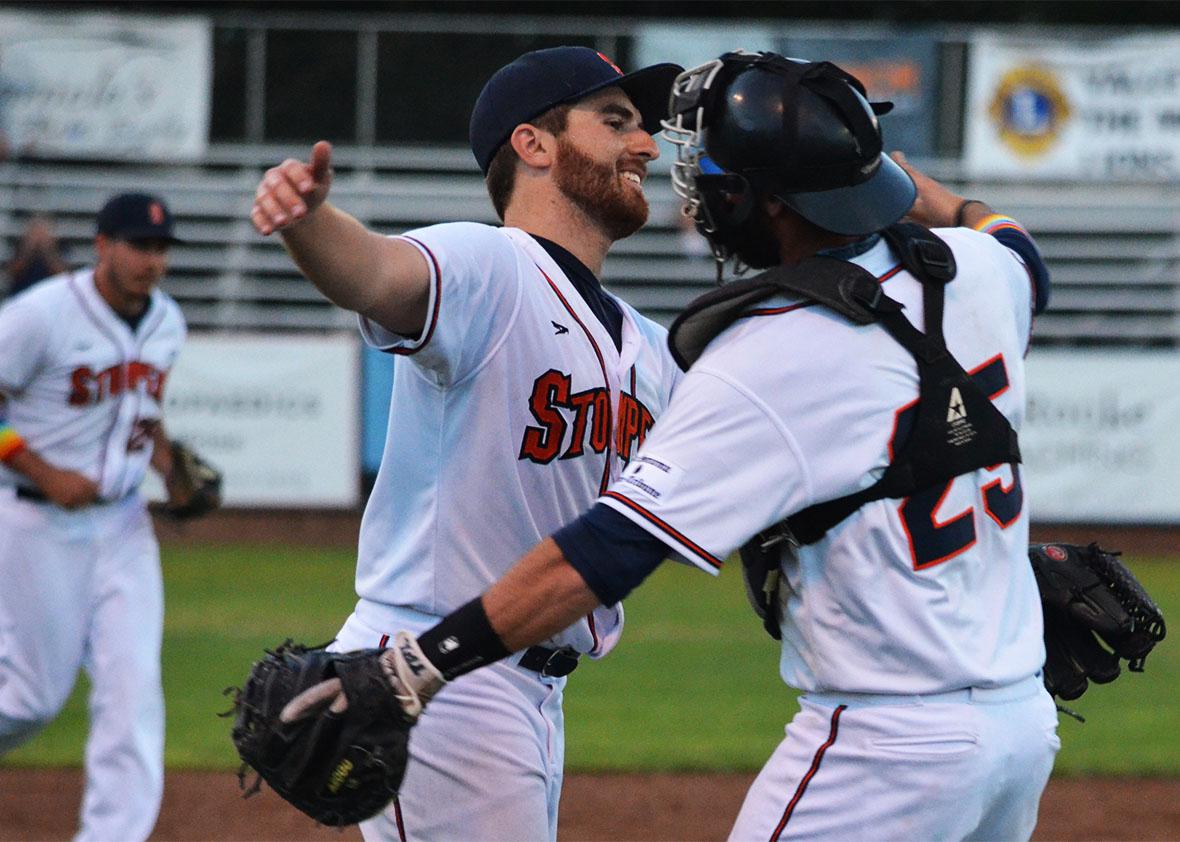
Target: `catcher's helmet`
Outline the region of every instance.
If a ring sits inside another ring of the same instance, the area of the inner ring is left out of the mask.
[[[917,195],[912,179],[883,152],[877,115],[892,109],[892,103],[869,103],[860,81],[829,62],[807,62],[770,53],[751,54],[738,51],[681,74],[675,82],[663,136],[678,147],[678,159],[673,166],[673,189],[686,200],[685,212],[694,217],[720,259],[728,255],[736,234],[750,218],[756,195],[774,195],[811,222],[830,232],[846,235],[866,235],[887,227],[906,213]]]

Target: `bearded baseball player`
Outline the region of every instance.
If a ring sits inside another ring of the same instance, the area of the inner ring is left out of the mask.
[[[331,183],[330,145],[316,143],[307,162],[289,160],[267,172],[258,188],[251,220],[263,235],[277,231],[302,272],[332,301],[359,314],[361,334],[370,345],[397,356],[388,433],[383,460],[361,524],[356,584],[359,601],[333,644],[340,651],[385,645],[399,628],[423,631],[485,590],[527,549],[585,509],[617,479],[670,395],[679,373],[666,348],[666,331],[602,288],[597,278],[610,245],[641,228],[649,213],[643,190],[648,164],[659,155],[653,139],[679,67],[660,64],[625,75],[602,54],[577,46],[529,52],[496,72],[485,86],[471,114],[470,143],[504,227],[464,222],[438,224],[391,238],[373,232],[326,201]],[[562,689],[581,656],[602,657],[619,641],[623,611],[613,604],[589,607],[492,668],[461,681],[423,717],[414,735],[404,785],[389,811],[360,825],[366,840],[555,839],[563,763]]]
[[[146,840],[155,824],[162,796],[164,711],[160,672],[163,596],[158,547],[147,509],[137,490],[150,464],[168,483],[173,462],[162,424],[161,407],[165,383],[185,336],[185,323],[176,302],[158,289],[174,239],[172,215],[159,197],[128,192],[111,198],[98,214],[95,268],[64,273],[42,281],[6,303],[0,311],[0,462],[0,708],[0,755],[27,740],[57,715],[83,667],[90,678],[90,731],[86,748],[86,781],[78,841]]]
[[[669,342],[677,361],[692,367],[635,457],[589,511],[536,546],[496,585],[421,634],[400,632],[380,658],[409,721],[427,701],[423,723],[476,668],[545,639],[581,615],[617,603],[666,557],[675,556],[713,574],[739,546],[752,604],[773,636],[782,639],[781,676],[804,693],[786,736],[751,787],[732,832],[732,839],[1028,839],[1058,746],[1055,706],[1039,675],[1045,659],[1040,598],[1027,553],[1028,523],[1017,438],[1025,403],[1024,363],[1033,315],[1045,306],[1049,276],[1032,240],[1017,223],[884,156],[877,116],[889,103],[869,103],[859,82],[835,66],[761,54],[730,53],[677,78],[666,136],[680,148],[673,183],[718,256],[769,270],[699,298],[672,326]],[[331,698],[333,711],[347,704],[327,681],[292,701],[281,718],[294,724]]]

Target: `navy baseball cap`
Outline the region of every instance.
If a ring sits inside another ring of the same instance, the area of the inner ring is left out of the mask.
[[[160,239],[175,244],[184,242],[173,235],[173,216],[164,201],[158,197],[143,193],[123,193],[110,198],[97,215],[97,233],[124,240]]]
[[[672,83],[683,67],[668,63],[656,64],[626,75],[603,54],[587,47],[563,46],[528,52],[499,70],[486,83],[475,104],[470,121],[470,141],[472,150],[481,170],[485,175],[494,156],[519,124],[527,122],[557,105],[576,101],[610,86],[617,86],[626,93],[639,112],[646,130],[653,134],[660,130],[660,122],[666,115]]]

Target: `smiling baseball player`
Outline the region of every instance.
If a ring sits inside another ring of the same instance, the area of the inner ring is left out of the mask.
[[[150,463],[168,481],[172,457],[162,426],[161,408],[165,383],[185,337],[185,323],[176,302],[158,289],[173,238],[172,216],[160,198],[130,192],[113,197],[98,213],[95,268],[51,277],[10,300],[0,311],[0,389],[4,414],[0,421],[0,720],[0,755],[27,740],[56,716],[70,693],[80,667],[90,676],[90,731],[86,751],[86,783],[78,841],[146,840],[155,824],[162,792],[164,711],[160,672],[163,596],[158,547],[145,504],[137,490]]]
[[[666,331],[602,288],[597,277],[610,244],[635,232],[648,218],[642,183],[658,151],[653,139],[678,67],[661,64],[625,75],[604,56],[584,47],[562,47],[528,53],[495,73],[481,93],[471,117],[471,145],[504,228],[464,222],[435,225],[390,238],[371,232],[326,201],[331,179],[329,146],[319,142],[308,163],[290,160],[268,172],[259,186],[252,221],[263,235],[277,230],[302,271],[336,304],[359,312],[366,342],[397,356],[388,435],[380,469],[362,521],[356,580],[359,602],[333,644],[339,651],[384,645],[398,628],[424,629],[483,591],[535,542],[579,513],[617,478],[667,401],[679,374],[666,349]],[[620,606],[600,606],[494,668],[457,684],[415,733],[405,783],[392,810],[360,826],[367,839],[554,839],[563,765],[562,688],[581,655],[602,657],[619,639],[623,618]]]
[[[590,511],[540,544],[493,587],[420,635],[398,634],[392,648],[376,654],[408,718],[446,701],[450,681],[548,635],[595,605],[614,605],[670,554],[713,574],[738,547],[750,572],[752,602],[782,646],[780,675],[804,693],[784,739],[750,788],[731,839],[1027,839],[1057,750],[1055,709],[1039,674],[1045,660],[1039,592],[1027,554],[1028,521],[1016,434],[1024,415],[1024,366],[1033,313],[1045,306],[1049,278],[1032,239],[1018,224],[883,156],[877,116],[888,104],[868,102],[859,82],[833,65],[739,52],[689,71],[677,80],[668,135],[680,147],[673,183],[718,254],[768,271],[698,298],[673,325],[669,341],[679,361],[692,367],[635,458]],[[325,697],[318,686],[284,712],[294,722]]]

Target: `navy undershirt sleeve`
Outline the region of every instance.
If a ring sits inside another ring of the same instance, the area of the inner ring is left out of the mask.
[[[1035,287],[1035,298],[1034,313],[1039,315],[1047,309],[1050,293],[1050,278],[1048,269],[1034,241],[1026,234],[1012,228],[1002,228],[991,233],[999,242],[1019,255],[1024,261]]]
[[[667,545],[610,507],[599,503],[577,519],[556,532],[552,537],[568,560],[604,605],[612,605],[620,601],[644,580],[672,552]]]

